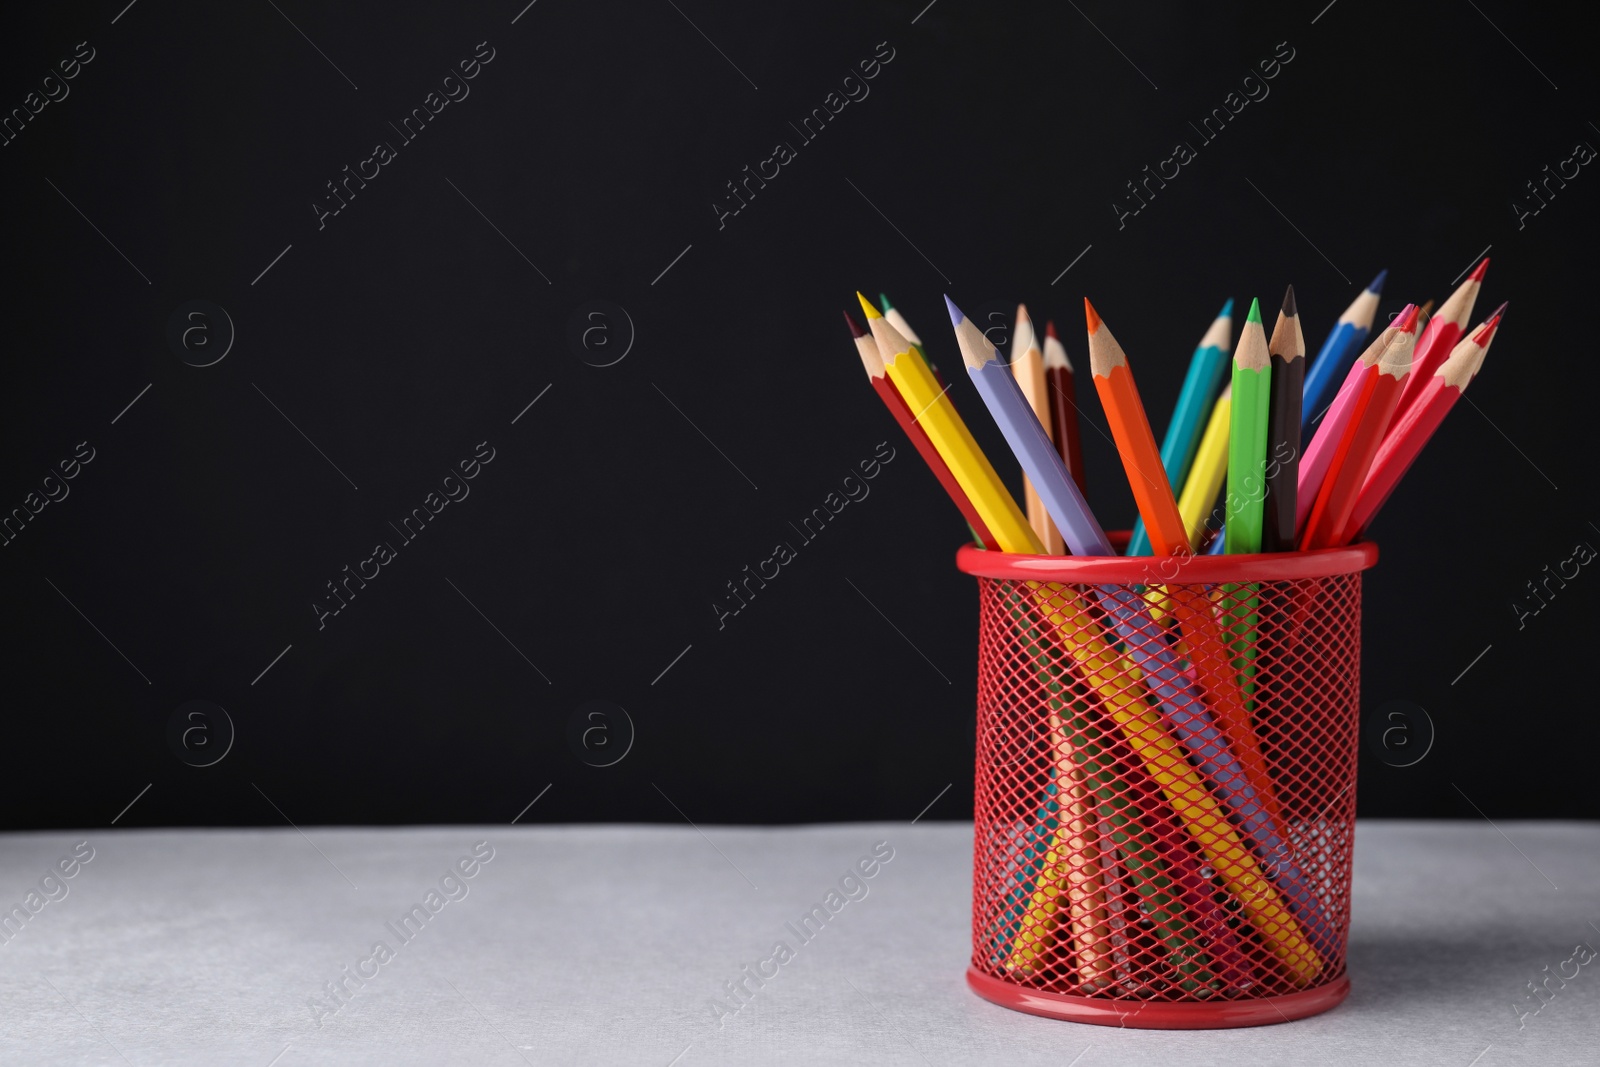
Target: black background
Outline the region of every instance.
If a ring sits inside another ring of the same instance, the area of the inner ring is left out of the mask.
[[[1600,737],[1591,692],[1593,577],[1584,572],[1519,632],[1513,600],[1582,541],[1600,545],[1589,444],[1591,249],[1600,182],[1587,168],[1520,229],[1510,203],[1581,140],[1599,144],[1588,38],[1553,10],[1502,2],[1165,5],[910,3],[573,2],[321,5],[114,0],[31,13],[4,36],[0,107],[15,108],[83,40],[96,56],[0,155],[6,306],[1,507],[9,512],[85,439],[96,459],[0,553],[7,771],[0,779],[7,827],[105,825],[149,784],[118,825],[508,821],[539,795],[524,821],[798,821],[883,818],[970,816],[976,590],[951,564],[963,525],[867,386],[839,316],[857,289],[889,291],[940,361],[959,372],[940,292],[980,315],[1025,301],[1084,360],[1079,298],[1089,294],[1128,352],[1159,433],[1192,348],[1226,296],[1272,304],[1292,281],[1312,346],[1377,269],[1391,269],[1382,314],[1447,293],[1486,245],[1494,261],[1475,315],[1515,301],[1482,377],[1374,528],[1383,559],[1366,581],[1364,706],[1409,699],[1429,709],[1438,739],[1422,763],[1399,770],[1362,754],[1362,814],[1477,817],[1600,814],[1583,765]],[[757,599],[719,631],[711,602],[886,439],[899,456]],[[485,440],[495,460],[323,630],[310,605]],[[312,204],[484,40],[495,59],[320,231]],[[238,739],[215,767],[186,767],[167,746],[168,717],[194,698],[226,707]],[[226,308],[238,337],[222,363],[188,367],[165,340],[173,310],[197,298]],[[587,767],[567,743],[568,720],[591,699],[626,707],[638,738],[616,766]],[[624,307],[638,334],[625,360],[586,366],[566,340],[573,310],[596,298]],[[1295,56],[1214,142],[1202,146],[1190,129],[1286,40]],[[882,42],[895,56],[812,144],[790,129]],[[1132,521],[1132,501],[1106,438],[1085,427],[1092,501],[1108,528]],[[1120,231],[1111,203],[1185,138],[1199,155]],[[783,140],[796,160],[719,230],[712,202]],[[1005,448],[960,373],[953,394],[992,456]]]

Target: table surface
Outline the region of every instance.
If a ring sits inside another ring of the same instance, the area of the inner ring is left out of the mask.
[[[968,992],[971,826],[962,823],[852,824],[791,828],[589,826],[27,833],[0,838],[0,905],[24,910],[0,931],[1,1063],[136,1065],[473,1064],[1002,1064],[1097,1067],[1119,1064],[1424,1064],[1450,1067],[1600,1063],[1600,963],[1573,964],[1575,944],[1600,945],[1600,825],[1585,823],[1361,822],[1357,833],[1350,999],[1326,1015],[1281,1025],[1210,1033],[1121,1030],[1037,1018],[996,1007]],[[880,842],[894,853],[806,943],[789,930]],[[782,941],[793,950],[733,1014],[725,992]],[[1535,1003],[1529,980],[1573,969]]]

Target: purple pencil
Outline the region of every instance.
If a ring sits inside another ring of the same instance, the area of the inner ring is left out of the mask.
[[[976,387],[1074,555],[1114,555],[1107,538],[1056,449],[1000,355],[984,334],[945,296],[946,301],[964,361]]]
[[[1296,530],[1302,530],[1328,471],[1346,427],[1357,405],[1361,390],[1353,386],[1379,359],[1390,346],[1401,342],[1402,329],[1392,324],[1381,332],[1352,366],[1305,452],[1299,465],[1296,506]],[[1414,316],[1415,304],[1409,304],[1393,321],[1397,324],[1406,323]]]

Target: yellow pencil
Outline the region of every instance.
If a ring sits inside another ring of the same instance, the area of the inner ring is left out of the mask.
[[[1216,401],[1181,493],[1179,508],[1191,549],[1196,550],[1204,530],[1205,520],[1211,515],[1226,475],[1231,417],[1231,382]]]
[[[1003,552],[1041,554],[1044,548],[1013,499],[922,359],[916,357],[911,345],[863,295],[857,294],[888,374],[958,482],[977,509]]]

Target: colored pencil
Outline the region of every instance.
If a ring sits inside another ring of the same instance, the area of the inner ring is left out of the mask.
[[[1409,303],[1390,326],[1381,331],[1351,368],[1316,430],[1301,459],[1296,501],[1297,529],[1304,532],[1311,508],[1317,497],[1355,405],[1361,394],[1364,376],[1374,372],[1377,364],[1387,348],[1400,343],[1400,333],[1414,330],[1417,307]]]
[[[1095,594],[1128,652],[1127,670],[1139,671],[1160,705],[1160,717],[1195,756],[1201,771],[1219,788],[1245,833],[1266,856],[1272,856],[1293,913],[1324,949],[1331,943],[1326,918],[1289,854],[1289,846],[1276,827],[1271,803],[1254,788],[1249,771],[1228,744],[1227,733],[1215,724],[1194,684],[1183,670],[1142,600],[1126,586],[1096,586]],[[946,297],[964,362],[983,400],[1042,497],[1075,555],[1110,555],[1109,542],[1020,393],[988,338]],[[1074,628],[1062,630],[1068,653],[1082,669],[1101,631],[1080,595],[1063,585],[1051,590],[1062,604],[1051,612],[1075,620]],[[1127,428],[1136,419],[1127,404],[1138,399],[1120,349],[1095,316],[1090,333],[1105,335],[1091,342],[1091,358],[1098,380],[1102,367],[1118,371],[1114,402],[1125,407],[1119,416]],[[1150,522],[1153,536],[1166,537],[1166,519]],[[1181,519],[1171,544],[1184,544]],[[1156,453],[1147,423],[1144,432],[1151,457]],[[1176,508],[1168,488],[1166,505],[1176,518]],[[1205,636],[1198,628],[1190,635],[1198,644]]]
[[[925,363],[911,351],[910,345],[860,293],[857,294],[889,377],[944,460],[1001,551],[1041,553],[1042,548],[1014,500],[956,412],[945,391],[939,388]]]
[[[1478,265],[1420,330],[1416,342],[1413,360],[1413,370],[1395,411],[1395,418],[1403,416],[1459,342],[1469,321],[1489,263],[1487,256]]]
[[[1193,353],[1160,449],[1161,462],[1173,487],[1184,485],[1200,442],[1207,418],[1224,378],[1231,338],[1231,319],[1233,300],[1229,298]],[[1135,524],[1126,554],[1132,556],[1150,554],[1151,544],[1141,517]]]
[[[1260,315],[1259,302],[1253,299],[1233,357],[1231,416],[1226,506],[1226,550],[1229,554],[1261,552],[1269,410],[1271,403],[1271,367],[1269,350]]]
[[[902,313],[891,304],[887,295],[880,292],[880,301],[882,305],[884,318],[911,344],[913,349],[923,360],[932,374],[942,387],[946,384],[937,366],[928,358],[924,345]]]
[[[1018,304],[1016,325],[1013,333],[1011,371],[1030,408],[1048,435],[1052,429],[1047,382],[1042,355],[1025,305]],[[1063,539],[1046,510],[1035,486],[1025,475],[1024,480],[1025,509],[1029,523],[1044,545],[1046,554],[1061,555],[1065,552]]]
[[[1191,550],[1198,550],[1201,545],[1206,523],[1219,496],[1227,470],[1228,442],[1231,417],[1232,386],[1230,382],[1225,384],[1222,392],[1213,406],[1179,499],[1179,507]]]
[[[1397,343],[1388,347],[1377,364],[1364,378],[1361,390],[1319,491],[1300,539],[1302,549],[1332,548],[1348,522],[1358,494],[1394,414],[1411,369],[1415,335],[1412,329],[1402,326]]]
[[[1089,301],[1084,299],[1092,376],[1141,517],[1154,540],[1172,544],[1188,542],[1167,473],[1159,455],[1137,387],[1124,352]]]
[[[1311,427],[1316,417],[1333,398],[1337,386],[1358,354],[1372,327],[1387,273],[1384,269],[1356,298],[1341,315],[1322,345],[1315,359],[1309,362],[1305,375],[1302,421],[1307,428]]]
[[[1160,607],[1174,616],[1182,633],[1182,648],[1195,672],[1195,678],[1211,701],[1214,715],[1260,804],[1275,821],[1279,815],[1276,796],[1216,622],[1204,595],[1190,587],[1174,584],[1154,594]],[[1086,299],[1093,375],[1131,482],[1135,480],[1140,465],[1157,452],[1154,439],[1140,403],[1135,382],[1122,349]],[[1171,489],[1164,481],[1143,494],[1134,489],[1157,556],[1188,556],[1191,542]],[[1282,826],[1274,825],[1273,830],[1282,838]]]
[[[1450,410],[1480,370],[1506,307],[1504,303],[1474,333],[1460,342],[1419,393],[1416,402],[1403,414],[1396,417],[1373,461],[1338,543],[1348,543],[1360,535],[1372,521]]]
[[[1301,428],[1305,347],[1292,285],[1287,289],[1279,315],[1269,342],[1271,399],[1267,426],[1267,466],[1261,552],[1291,551],[1294,547],[1298,468],[1302,442]]]
[[[1060,456],[994,346],[982,332],[946,297],[948,307],[963,361],[976,388],[1068,544],[1075,555],[1112,555],[1109,543]]]
[[[1043,356],[1049,390],[1055,443],[1081,492],[1087,492],[1074,371],[1052,320],[1047,320]]]
[[[978,541],[987,549],[996,550],[998,546],[968,497],[928,437],[927,433],[892,382],[888,378],[876,341],[846,312],[844,316],[872,386],[965,519]]]

